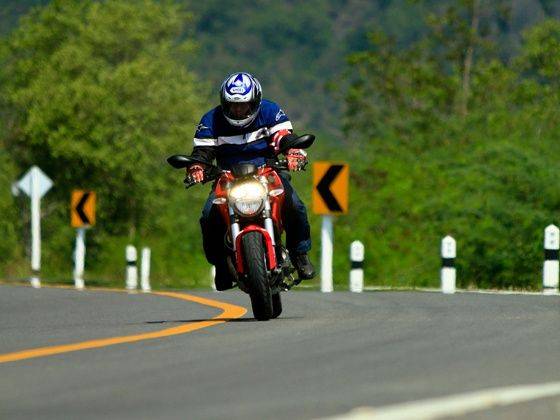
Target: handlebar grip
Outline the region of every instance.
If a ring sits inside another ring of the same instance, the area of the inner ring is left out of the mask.
[[[188,189],[198,183],[196,181],[195,182],[191,175],[187,175],[185,179],[183,181],[184,184],[186,189]]]
[[[273,163],[270,165],[273,169],[278,170],[288,170],[288,164],[287,160],[282,160]]]

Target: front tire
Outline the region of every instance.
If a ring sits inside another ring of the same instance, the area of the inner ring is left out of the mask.
[[[265,251],[265,246],[261,233],[257,232],[249,232],[242,237],[243,252],[247,274],[247,280],[254,318],[260,321],[270,320],[273,316],[273,310],[272,295],[269,283],[267,269]]]

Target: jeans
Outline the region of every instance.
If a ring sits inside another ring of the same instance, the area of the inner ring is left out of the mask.
[[[286,246],[291,255],[307,253],[311,248],[310,228],[305,205],[301,200],[284,174],[279,174],[284,188],[285,199],[281,214],[282,221],[286,234]],[[215,265],[225,262],[225,254],[224,237],[228,228],[225,224],[217,208],[212,202],[215,197],[213,190],[209,196],[203,209],[200,221],[203,239],[203,246],[206,257],[209,263]]]

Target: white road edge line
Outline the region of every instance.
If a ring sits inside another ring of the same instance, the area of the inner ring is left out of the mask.
[[[399,404],[384,406],[378,408],[370,407],[359,407],[346,414],[327,418],[331,420],[402,420],[406,419],[425,420],[439,419],[444,417],[457,416],[494,407],[511,405],[552,396],[560,395],[560,382],[496,388],[438,398],[415,401]]]
[[[516,291],[504,290],[488,290],[480,289],[476,290],[456,289],[456,293],[477,294],[507,295],[516,295],[539,296],[560,296],[560,293],[545,294],[542,292]],[[419,288],[395,287],[373,286],[364,287],[364,291],[403,291],[418,292],[437,293],[441,293],[441,289],[437,288]]]

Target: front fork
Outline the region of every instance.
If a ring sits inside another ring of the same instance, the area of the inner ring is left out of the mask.
[[[268,196],[264,203],[264,209],[263,213],[264,221],[265,228],[269,235],[271,239],[273,247],[274,246],[276,246],[275,237],[274,227],[273,222],[271,216],[271,207],[269,199],[268,200]]]
[[[240,232],[240,228],[237,215],[235,213],[232,206],[228,202],[228,208],[230,219],[232,222],[231,226],[232,242],[234,252],[236,252],[237,251],[236,242],[238,236]]]

